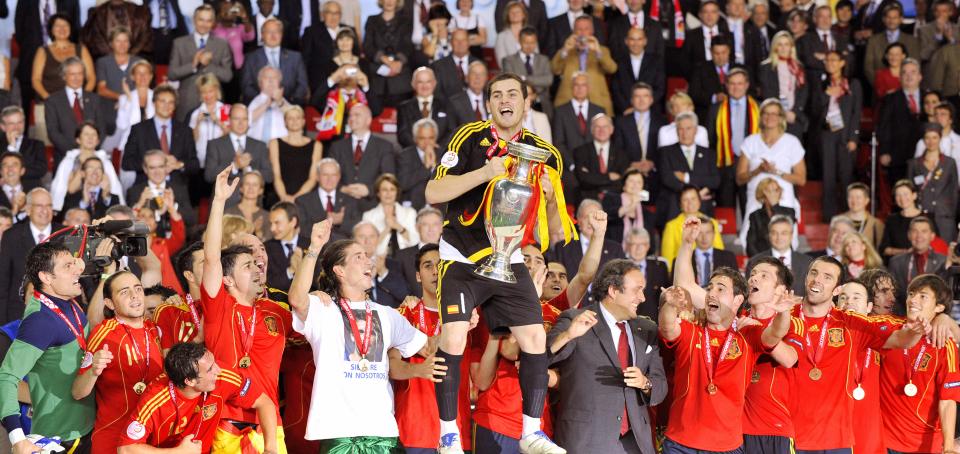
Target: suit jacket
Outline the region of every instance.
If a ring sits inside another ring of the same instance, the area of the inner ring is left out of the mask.
[[[232,164],[237,152],[236,147],[229,134],[210,140],[208,143],[204,169],[204,178],[210,183],[214,182],[218,173],[228,166]],[[260,171],[266,183],[271,184],[273,179],[272,166],[270,162],[266,144],[247,135],[244,145],[244,151],[252,156],[250,167],[254,170]],[[241,168],[239,172],[233,172],[232,176],[241,176],[244,172]]]
[[[721,182],[720,172],[716,164],[716,154],[714,150],[698,146],[694,159],[694,168],[690,168],[679,143],[660,149],[660,161],[657,166],[659,171],[662,185],[657,204],[657,210],[666,209],[665,219],[672,219],[680,213],[679,200],[680,193],[685,183],[677,178],[674,172],[684,172],[690,174],[689,183],[699,188],[710,188],[711,192],[715,193]],[[703,201],[701,211],[709,215],[713,214],[714,199]]]
[[[752,79],[756,80],[757,71],[761,62],[769,57],[770,53],[770,42],[778,29],[770,22],[764,25],[766,32],[766,38],[758,26],[752,21],[747,20],[744,26],[744,42],[745,64],[749,71]]]
[[[547,37],[546,41],[539,41],[541,53],[552,58],[563,46],[565,41],[572,33],[572,28],[567,13],[565,12],[559,15],[549,19],[547,22]],[[595,35],[601,43],[605,42],[602,32],[604,29],[603,21],[596,17],[592,17]]]
[[[920,274],[936,274],[942,277],[946,277],[946,257],[931,250],[927,259],[925,268],[921,273],[918,269],[912,253],[906,253],[897,255],[891,258],[889,263],[888,268],[896,283],[898,290],[897,306],[899,314],[904,314],[904,303],[906,294],[906,290],[910,281]]]
[[[798,57],[803,64],[808,74],[808,80],[819,80],[820,76],[825,73],[824,61],[820,59],[816,58],[816,54],[826,54],[829,50],[827,46],[823,41],[817,29],[811,28],[812,29],[798,39],[796,44]],[[840,52],[845,58],[847,64],[844,71],[845,74],[849,74],[855,62],[848,37],[831,30],[830,37],[834,44],[834,49]]]
[[[420,245],[415,245],[395,252],[393,258],[399,265],[401,273],[407,285],[410,294],[418,297],[422,297],[422,286],[420,282],[417,282],[416,274],[417,272],[416,257],[420,249]]]
[[[571,240],[568,244],[564,245],[562,241],[557,243],[547,251],[546,255],[547,261],[559,262],[564,265],[570,275],[575,275],[578,269],[583,256],[583,250],[581,240]],[[614,259],[625,258],[621,245],[613,241],[604,239],[600,262],[602,264]]]
[[[435,95],[450,97],[463,92],[465,85],[465,79],[460,79],[459,70],[454,60],[452,54],[448,56],[436,61],[431,66],[436,76],[437,82],[437,88],[435,91]],[[479,60],[471,54],[467,56],[468,65]]]
[[[279,8],[278,17],[290,26],[285,26],[283,46],[288,48],[299,49],[300,41],[300,26],[304,15],[310,16],[312,24],[322,23],[320,4],[322,2],[315,1],[311,1],[309,11],[303,11],[302,1],[298,0],[279,0]]]
[[[18,151],[23,159],[23,164],[26,170],[21,179],[25,191],[27,191],[40,185],[42,179],[48,170],[48,164],[44,144],[37,140],[27,137],[23,137]],[[0,151],[8,151],[8,145],[6,134],[0,134]]]
[[[634,85],[638,82],[644,82],[653,87],[654,105],[659,105],[665,95],[666,85],[662,54],[657,54],[649,52],[645,52],[641,60],[638,74],[634,73],[629,53],[618,59],[620,63],[616,72],[612,77],[610,81],[613,104],[615,113],[619,115],[631,106],[632,90]]]
[[[404,95],[410,93],[412,89],[410,84],[415,50],[411,38],[413,31],[411,16],[398,15],[389,25],[382,19],[382,13],[367,18],[363,35],[363,55],[371,63],[365,71],[370,83],[370,92],[382,97],[386,92],[393,96]],[[383,77],[375,73],[383,55],[390,55],[405,63],[403,68],[398,75],[391,77]]]
[[[799,296],[805,296],[805,282],[808,270],[813,260],[809,255],[800,253],[792,249],[791,254],[791,272],[793,276],[793,291]],[[745,276],[750,276],[751,271],[756,263],[756,260],[761,257],[768,257],[772,256],[772,249],[768,249],[750,258],[746,266]]]
[[[548,19],[544,0],[530,0],[529,2],[525,2],[527,12],[527,24],[537,30],[538,40],[539,43],[544,43],[548,35]],[[496,24],[496,31],[500,33],[506,26],[504,11],[505,6],[511,2],[508,0],[497,0],[495,8],[494,16]],[[415,2],[405,2],[404,7]]]
[[[609,115],[613,115],[613,108],[612,101],[606,78],[617,71],[618,65],[611,56],[608,48],[601,46],[599,59],[595,52],[587,52],[586,72],[588,77],[589,93],[589,100],[598,105]],[[572,100],[572,75],[579,71],[579,56],[577,52],[571,52],[564,58],[561,52],[557,52],[550,63],[554,74],[560,77],[560,84],[554,100],[555,105],[560,105]]]
[[[397,108],[397,139],[402,147],[414,146],[414,139],[413,124],[422,118],[420,101],[415,96],[399,104]],[[438,124],[437,141],[442,147],[446,142],[446,138],[454,132],[459,125],[456,119],[456,114],[453,110],[453,106],[439,93],[435,93],[430,108],[430,117]]]
[[[201,66],[194,71],[193,64],[193,57],[199,51],[193,33],[174,39],[168,72],[168,79],[180,81],[176,118],[183,122],[201,104],[195,80],[203,74],[212,73],[223,84],[231,81],[234,75],[232,53],[227,42],[220,38],[210,35],[206,41],[204,50],[212,53],[212,58],[209,65]]]
[[[281,241],[277,239],[272,239],[265,242],[264,245],[268,258],[267,281],[268,286],[280,289],[286,289],[290,287],[292,280],[287,274],[287,269],[290,264],[290,260]],[[303,241],[299,241],[297,245],[299,248]]]
[[[920,59],[925,62],[931,59],[935,52],[944,46],[950,44],[947,40],[938,40],[936,36],[938,32],[936,22],[929,22],[918,28],[917,33],[920,44]],[[949,26],[953,28],[953,36],[956,37],[960,36],[960,25],[953,23]]]
[[[404,148],[399,158],[397,177],[400,183],[400,188],[402,195],[401,200],[410,201],[413,208],[418,210],[426,205],[425,196],[425,188],[430,179],[432,179],[435,167],[430,169],[426,168],[421,159],[415,145]],[[441,149],[438,148],[436,153],[440,153]],[[436,157],[440,160],[440,155]]]
[[[651,109],[649,124],[646,131],[647,139],[647,148],[643,151],[640,139],[636,120],[633,113],[622,115],[616,119],[615,134],[615,140],[620,148],[629,152],[630,162],[636,162],[645,158],[655,163],[659,162],[659,149],[658,144],[660,128],[668,123],[661,113]],[[645,188],[652,184],[658,184],[654,181],[645,181]]]
[[[98,197],[93,205],[84,209],[90,213],[92,219],[98,219],[104,217],[108,208],[120,204],[120,198],[115,194],[110,194],[110,200],[105,201],[102,197]],[[73,208],[80,208],[80,203],[83,199],[84,193],[81,191],[73,193],[69,193],[65,196],[61,212],[61,218],[65,215],[67,211]]]
[[[25,308],[24,299],[19,296],[21,283],[24,282],[26,259],[29,252],[36,244],[30,226],[30,222],[26,219],[15,225],[5,232],[0,240],[0,308],[4,308],[0,313],[2,324],[21,319]],[[54,224],[51,228],[51,233],[59,230],[62,226]]]
[[[703,62],[693,72],[689,83],[688,92],[694,102],[697,116],[702,119],[706,119],[709,111],[714,102],[713,95],[720,93],[726,93],[725,87],[720,80],[717,66],[711,62]],[[727,67],[726,74],[736,68],[743,68],[742,66],[731,62]]]
[[[808,121],[806,112],[808,96],[810,96],[811,84],[816,82],[808,79],[804,85],[796,88],[795,93],[795,101],[791,110],[796,114],[796,122],[788,125],[787,132],[801,138],[803,133],[807,129]],[[757,74],[756,94],[755,98],[759,100],[771,98],[778,99],[780,96],[780,89],[778,75],[776,67],[768,64],[762,64],[759,68]]]
[[[384,173],[391,173],[396,174],[396,161],[397,157],[392,145],[385,140],[370,133],[358,167],[354,165],[354,154],[351,137],[346,137],[336,142],[331,146],[329,156],[337,161],[340,165],[341,173],[340,186],[356,183],[365,184],[369,189],[370,195],[364,199],[367,204],[373,204],[368,206],[361,204],[364,209],[372,208],[376,203],[375,191],[373,185],[377,177]]]
[[[882,0],[871,15],[867,15],[870,4],[869,1],[858,9],[852,21],[853,31],[867,29],[871,30],[875,33],[882,33],[884,29],[882,18],[882,12],[888,5],[900,3],[895,0]]]
[[[859,81],[856,79],[848,79],[849,87],[849,92],[838,99],[841,114],[844,124],[843,132],[846,141],[850,141],[859,142],[859,129],[861,121],[861,114],[863,95]],[[819,119],[817,126],[822,125],[827,125],[825,117],[829,108],[830,96],[826,93],[825,89],[821,89],[814,92],[815,108],[815,118]],[[827,87],[826,82],[822,87]]]
[[[923,156],[909,160],[905,177],[913,181],[919,189],[919,200],[920,208],[936,223],[939,236],[949,242],[954,241],[957,229],[956,217],[958,178],[955,160],[948,156],[941,155],[941,159],[934,171],[932,176],[924,185],[924,180],[928,172],[923,163]]]
[[[532,59],[532,73],[527,74],[525,62],[521,57],[519,53],[505,56],[502,63],[503,71],[521,75],[537,94],[544,113],[553,116],[554,108],[550,94],[550,88],[554,81],[554,76],[551,69],[550,60],[547,56],[541,53],[535,54]]]
[[[280,51],[279,62],[285,99],[294,104],[305,105],[308,99],[308,91],[307,74],[303,59],[299,52],[281,48]],[[244,102],[248,105],[260,92],[257,79],[259,71],[270,64],[265,48],[261,47],[245,55],[240,81]]]
[[[713,248],[710,257],[710,273],[721,267],[729,267],[737,270],[739,268],[735,253],[725,250]],[[697,255],[695,251],[691,258],[691,263],[694,271],[694,275],[697,282],[701,282],[701,270],[697,263]],[[672,269],[676,269],[676,259],[674,259]],[[710,279],[708,275],[706,279]]]
[[[645,260],[646,266],[645,272],[646,284],[644,291],[645,302],[638,309],[638,314],[649,318],[653,321],[658,316],[659,310],[659,300],[663,289],[669,288],[672,284],[672,278],[666,264],[663,260],[655,258],[648,258]]]
[[[329,69],[331,64],[336,70],[336,65],[332,60],[337,47],[327,30],[325,25],[321,22],[313,22],[311,26],[307,28],[303,36],[300,40],[303,55],[309,56],[304,61],[306,68],[308,85],[314,99],[318,93],[324,93],[328,90],[327,79],[331,73]],[[359,43],[354,44],[354,55],[361,55]],[[353,28],[342,24],[340,27]]]
[[[585,132],[581,135],[576,114],[572,102],[557,106],[554,116],[552,126],[553,142],[561,153],[565,163],[573,163],[573,150],[593,140],[589,125],[590,118],[600,113],[604,110],[598,105],[591,102],[587,104],[587,114],[585,119],[587,126]],[[575,167],[568,167],[563,174],[562,180],[567,196],[572,200],[578,200],[577,178],[571,170]]]
[[[631,452],[655,453],[647,407],[659,404],[666,396],[668,386],[659,350],[658,332],[655,322],[647,319],[633,319],[626,322],[633,339],[631,365],[638,367],[649,380],[653,387],[649,394],[624,385],[622,368],[612,334],[620,331],[617,327],[609,326],[601,313],[600,303],[595,303],[583,309],[571,309],[562,313],[554,327],[548,334],[548,345],[569,328],[575,317],[585,310],[593,310],[597,315],[598,322],[585,334],[569,342],[558,352],[550,355],[551,367],[557,368],[563,377],[559,390],[559,404],[562,409],[555,421],[555,440],[572,454],[599,452],[624,452],[620,442],[620,421],[625,407],[630,426],[636,442]]]
[[[191,203],[188,190],[186,185],[169,179],[166,186],[173,190],[175,202],[178,204],[178,210],[187,226],[197,225],[198,221],[198,215],[196,210]],[[148,182],[144,181],[133,185],[127,192],[126,197],[131,206],[138,201],[143,191],[148,189]]]
[[[880,155],[887,154],[891,155],[891,167],[905,168],[907,162],[914,157],[916,143],[922,138],[923,126],[922,114],[915,115],[910,112],[908,99],[903,90],[898,90],[885,96],[881,104],[880,117],[876,131],[878,142],[878,151]],[[922,113],[922,99],[917,99],[918,109]]]
[[[400,270],[400,266],[394,259],[386,258],[386,265],[389,271],[386,277],[381,280],[375,277],[373,280],[375,285],[370,291],[370,296],[372,300],[379,304],[385,305],[394,308],[398,308],[403,301],[410,293],[405,280]]]
[[[716,125],[721,103],[715,103],[710,106],[708,114],[704,118],[706,122],[705,126],[708,131],[709,142],[716,149],[717,143],[717,134]],[[744,131],[744,140],[750,135],[749,125],[747,120],[749,116],[748,106],[744,105],[744,112],[745,118],[743,123]],[[736,150],[734,156],[740,151]],[[737,165],[735,161],[733,165]],[[736,156],[733,160],[736,161]],[[759,107],[760,102],[757,103]]]
[[[927,70],[928,78],[927,83],[930,88],[937,90],[944,96],[950,97],[955,96],[960,92],[960,82],[956,76],[960,71],[960,43],[954,43],[942,47],[934,53],[930,62],[927,66]]]
[[[361,219],[363,212],[357,199],[344,195],[337,191],[334,202],[334,211],[344,210],[343,222],[339,225],[334,225],[331,234],[331,239],[346,239],[352,237],[352,229]],[[313,190],[297,198],[294,203],[299,207],[300,224],[306,226],[325,220],[327,216],[325,205],[326,201],[320,201],[319,190]]]
[[[883,59],[886,48],[890,43],[887,39],[886,33],[882,31],[871,36],[868,40],[864,59],[863,68],[864,73],[871,84],[875,82],[875,75],[877,70],[883,67]],[[896,42],[902,43],[907,48],[907,57],[916,58],[920,58],[920,43],[918,39],[913,36],[901,31]]]
[[[146,182],[146,177],[143,171],[143,159],[147,151],[161,148],[160,139],[157,133],[154,119],[149,119],[140,122],[133,126],[124,149],[121,167],[124,170],[137,172],[137,183]],[[170,175],[178,178],[184,178],[184,174],[191,176],[198,174],[200,169],[192,131],[186,124],[175,120],[171,120],[171,131],[169,141],[169,150],[172,155],[185,164],[185,168]]]
[[[626,45],[625,40],[629,31],[632,26],[627,13],[622,14],[615,13],[615,17],[609,21],[607,32],[607,44],[610,49],[613,56],[618,62],[625,62],[629,54],[629,51]],[[662,29],[660,23],[650,18],[648,14],[644,13],[642,29],[646,32],[647,43],[646,48],[647,52],[657,55],[660,59],[659,63],[662,69],[663,60],[662,59],[665,54],[665,44],[663,38]]]
[[[65,89],[51,94],[48,99],[44,102],[45,108],[44,114],[48,135],[54,146],[55,167],[68,151],[77,147],[75,135],[78,124],[74,115],[73,108]],[[101,138],[111,134],[115,124],[115,116],[108,115],[108,111],[112,113],[114,109],[106,107],[106,102],[95,93],[83,89],[81,102],[84,120],[93,122],[100,132]]]
[[[14,27],[16,34],[16,39],[20,49],[19,62],[32,62],[37,51],[44,43],[47,31],[42,25],[39,6],[36,1],[21,1],[16,4]],[[72,31],[71,40],[78,43],[77,38],[81,29],[78,0],[56,0],[57,12],[66,13],[72,20]],[[29,88],[32,69],[32,64],[17,64],[16,77]]]
[[[111,53],[109,38],[111,28],[118,26],[111,21],[110,5],[102,4],[91,9],[81,32],[81,41],[86,45],[94,60],[104,55]],[[121,6],[125,9],[124,13],[128,21],[125,26],[130,30],[130,55],[136,55],[152,51],[151,13],[148,6],[125,2]]]
[[[617,147],[612,140],[607,143],[607,152],[606,173],[600,173],[598,153],[593,141],[586,143],[575,149],[573,153],[574,157],[575,171],[582,197],[587,198],[598,199],[600,194],[608,191],[620,193],[623,183],[622,178],[630,163],[630,158],[625,151]],[[615,181],[610,178],[609,173],[619,173],[621,179]]]
[[[705,37],[703,27],[687,30],[683,46],[683,54],[688,65],[687,68],[696,68],[698,65],[707,60],[707,50],[705,47]],[[733,42],[733,38],[725,19],[721,18],[717,24],[718,30],[718,35],[712,39],[723,37],[731,43]],[[731,62],[733,59],[733,55],[731,51]]]

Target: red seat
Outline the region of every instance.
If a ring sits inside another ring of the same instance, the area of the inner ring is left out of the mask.
[[[19,59],[20,54],[20,50],[18,42],[15,35],[11,38],[10,44],[11,48],[11,58],[14,59]]]
[[[686,79],[678,77],[671,77],[667,79],[667,85],[666,96],[668,100],[675,92],[680,91],[687,91],[688,83]]]
[[[155,69],[154,79],[157,85],[167,82],[168,65],[156,65]]]
[[[716,218],[721,227],[721,233],[730,233],[735,234],[737,231],[737,225],[736,212],[735,208],[725,207],[716,207],[715,212]]]
[[[371,128],[374,132],[383,133],[397,133],[397,112],[395,108],[386,107],[379,116],[373,118]]]
[[[45,154],[47,162],[48,171],[52,173],[55,172],[54,163],[54,148],[51,146],[45,146]]]

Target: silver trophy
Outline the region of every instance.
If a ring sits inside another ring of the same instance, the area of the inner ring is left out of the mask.
[[[551,156],[551,151],[518,142],[507,142],[508,154],[513,157],[513,163],[507,171],[507,176],[494,184],[491,195],[489,216],[484,219],[485,226],[492,248],[492,253],[474,272],[479,275],[495,280],[508,283],[516,283],[517,279],[511,269],[511,256],[520,245],[526,228],[524,222],[528,217],[529,211],[538,209],[530,203],[539,176],[534,171],[536,164],[546,162]]]

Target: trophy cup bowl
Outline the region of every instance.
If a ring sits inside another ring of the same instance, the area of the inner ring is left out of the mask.
[[[507,142],[508,153],[514,160],[507,172],[507,176],[494,184],[491,193],[489,216],[485,218],[484,224],[493,252],[474,272],[483,277],[506,283],[516,283],[517,279],[511,269],[511,256],[519,246],[524,236],[525,228],[524,222],[528,218],[529,210],[536,210],[537,206],[530,203],[533,196],[538,176],[534,171],[536,164],[546,162],[551,156],[551,151],[518,142]]]

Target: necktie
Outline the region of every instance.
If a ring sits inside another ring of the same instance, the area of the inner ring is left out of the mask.
[[[630,362],[631,354],[627,334],[627,329],[626,322],[618,322],[617,325],[620,330],[620,334],[617,348],[620,365],[622,371],[630,366]],[[624,405],[620,428],[620,434],[621,436],[630,430],[630,428],[626,405]]]
[[[463,67],[463,60],[461,59],[454,59],[458,70],[458,76],[460,81],[463,82],[465,79],[465,71]]]
[[[97,191],[90,191],[90,199],[89,206],[92,212],[97,199]]]
[[[526,55],[525,67],[527,75],[532,75],[533,73],[532,60],[532,56],[530,55]]]
[[[159,0],[158,5],[159,24],[159,28],[165,32],[169,31],[169,7],[168,0]]]
[[[700,278],[700,286],[706,286],[709,281],[711,272],[712,271],[711,256],[710,252],[703,252],[702,268]]]
[[[328,194],[327,196],[327,200],[326,207],[325,209],[327,213],[333,213],[334,211],[334,202],[332,197],[333,196]]]
[[[634,15],[632,21],[632,27],[637,28],[635,27],[639,27],[638,20],[638,16],[636,15]]]
[[[83,114],[83,110],[81,104],[81,93],[79,90],[74,92],[74,97],[72,109],[77,123],[82,123],[84,118]]]
[[[7,195],[9,200],[12,206],[15,202],[15,198],[17,194],[17,188],[12,186],[9,190]]]
[[[238,138],[236,144],[236,154],[243,154],[245,149],[243,144],[242,139]]]
[[[170,153],[168,136],[167,131],[167,125],[161,125],[160,146],[164,153],[168,154]]]
[[[358,167],[361,160],[363,152],[362,144],[362,140],[358,140],[354,151],[354,165]]]
[[[830,49],[829,41],[829,37],[828,33],[822,31],[821,35],[822,45],[824,49],[829,51]]]
[[[786,256],[781,255],[777,257],[781,262],[785,264],[786,262]]]
[[[485,120],[480,106],[480,102],[479,99],[475,99],[475,110],[476,120],[479,121]]]
[[[912,114],[917,115],[919,110],[918,105],[916,99],[913,94],[909,94],[908,97],[909,108]]]
[[[285,250],[286,256],[287,257],[289,258],[293,251],[293,244],[291,243],[284,243]]]
[[[607,165],[606,161],[603,156],[604,148],[602,147],[597,151],[598,163],[598,169],[601,174],[607,174]]]
[[[719,80],[721,85],[725,85],[725,72],[723,67],[722,66],[718,66],[718,74]]]
[[[917,269],[915,276],[919,275],[924,273],[927,261],[927,257],[926,254],[915,254],[915,257]]]
[[[641,160],[646,160],[647,142],[647,138],[646,127],[645,123],[642,118],[637,124],[637,130],[640,142],[641,148]]]
[[[423,0],[419,2],[419,18],[420,22],[423,27],[428,27],[429,19],[428,9],[426,5],[427,0]]]
[[[430,117],[429,101],[423,101],[422,104],[421,110],[422,118],[426,118]]]
[[[579,131],[581,135],[585,135],[587,131],[587,126],[585,118],[582,108],[578,109],[577,118],[578,125]]]
[[[684,150],[684,154],[688,164],[689,170],[693,171],[694,163],[694,152],[696,151],[688,147]]]
[[[39,244],[43,242],[46,239],[47,235],[43,233],[39,233],[37,237],[37,244]]]
[[[262,141],[269,143],[272,138],[273,109],[272,102],[271,100],[271,105],[267,109],[263,116],[264,122],[262,130]]]
[[[199,44],[199,49],[205,49],[206,44],[206,40],[204,37],[200,37]]]

